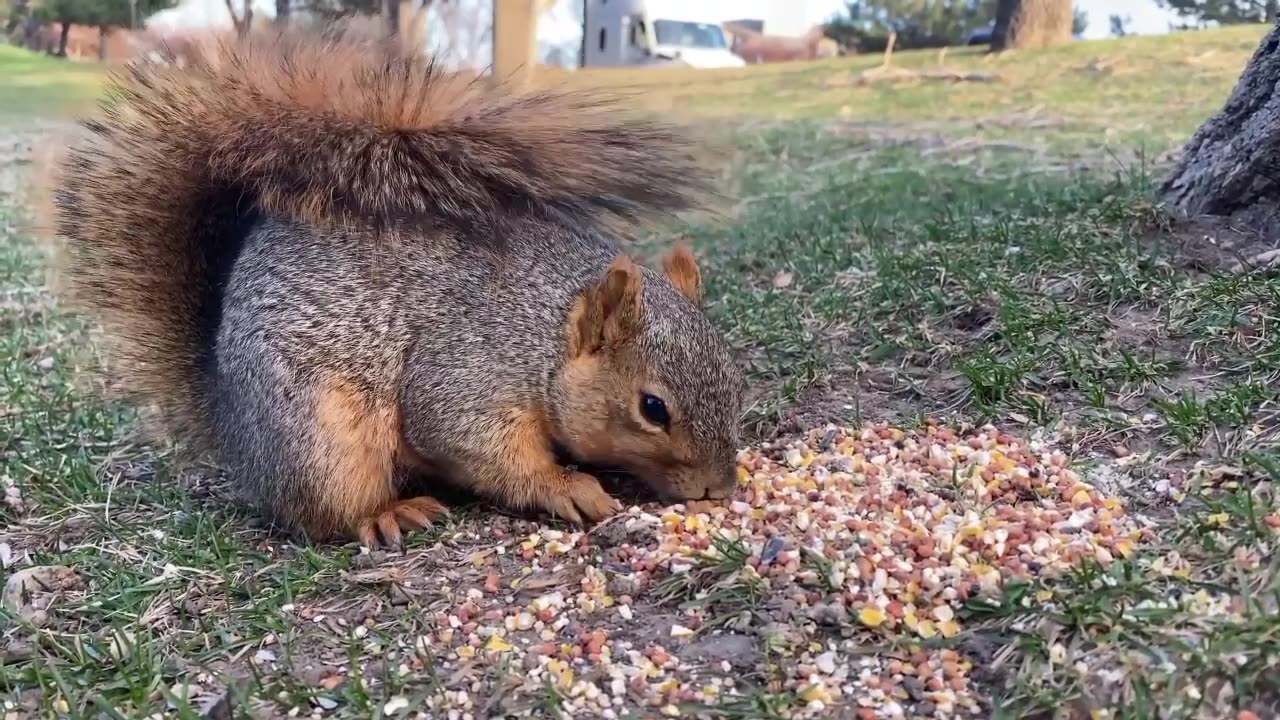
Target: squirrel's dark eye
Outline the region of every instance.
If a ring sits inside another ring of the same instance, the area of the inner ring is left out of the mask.
[[[666,406],[663,400],[655,396],[648,394],[643,394],[641,398],[641,411],[644,417],[650,422],[665,428],[669,427],[670,419],[669,414]]]

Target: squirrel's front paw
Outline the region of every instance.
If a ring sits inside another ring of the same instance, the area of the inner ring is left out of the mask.
[[[371,549],[380,547],[396,550],[404,550],[403,531],[424,530],[430,527],[435,519],[449,514],[447,508],[431,497],[420,496],[396,501],[371,516],[360,519],[356,525],[356,535],[362,545]]]
[[[609,517],[621,509],[620,503],[605,492],[598,479],[588,474],[574,471],[566,473],[562,482],[545,498],[538,499],[539,503],[555,517],[566,519],[579,524],[594,523]]]

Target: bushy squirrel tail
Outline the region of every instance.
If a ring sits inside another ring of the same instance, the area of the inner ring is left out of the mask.
[[[282,216],[319,226],[343,225],[379,229],[420,222],[452,224],[477,240],[501,238],[495,227],[512,214],[539,213],[585,223],[625,221],[692,208],[709,185],[693,146],[671,125],[622,115],[609,95],[588,91],[543,91],[517,96],[445,73],[430,60],[352,36],[295,30],[207,42],[180,63],[138,63],[116,78],[97,117],[84,123],[88,132],[59,165],[55,188],[55,223],[73,299],[101,323],[106,334],[108,371],[127,394],[159,411],[163,429],[175,439],[209,447],[204,378],[220,311],[220,284],[255,212]]]

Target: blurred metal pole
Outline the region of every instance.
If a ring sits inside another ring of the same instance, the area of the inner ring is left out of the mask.
[[[538,15],[546,3],[536,0],[493,0],[493,69],[495,81],[507,84],[512,90],[522,91],[528,88],[536,65],[536,46]]]

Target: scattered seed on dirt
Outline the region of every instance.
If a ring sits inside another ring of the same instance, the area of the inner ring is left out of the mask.
[[[965,633],[966,603],[997,599],[1007,583],[1066,572],[1085,560],[1108,564],[1131,553],[1144,536],[1117,500],[1104,496],[1071,469],[1065,455],[1043,440],[1026,440],[988,426],[965,434],[933,424],[912,433],[884,425],[815,428],[800,440],[740,452],[738,494],[695,513],[682,504],[660,509],[632,507],[606,524],[601,545],[589,534],[530,524],[533,533],[499,542],[491,556],[521,557],[520,577],[499,578],[495,569],[485,569],[484,592],[471,593],[439,617],[439,629],[424,645],[449,656],[447,673],[502,662],[525,669],[528,692],[551,685],[563,696],[563,712],[582,717],[613,717],[625,697],[663,714],[740,700],[750,689],[727,659],[715,663],[698,647],[706,639],[743,635],[750,647],[763,643],[782,659],[770,689],[799,697],[793,717],[817,717],[840,708],[875,717],[961,717],[980,713],[971,684],[972,661],[945,644]],[[661,637],[642,642],[634,631],[635,606],[660,605],[678,613]],[[513,602],[501,593],[542,577],[577,578],[572,586],[547,586]],[[443,692],[432,707],[463,711]],[[869,656],[859,650],[892,645],[903,651]]]

